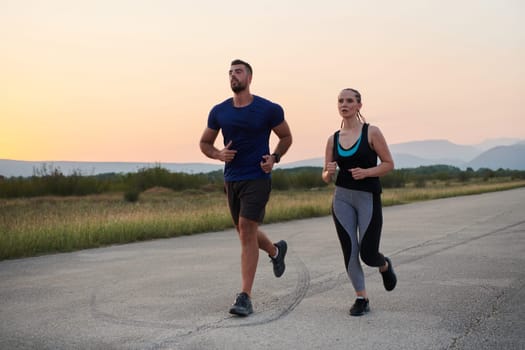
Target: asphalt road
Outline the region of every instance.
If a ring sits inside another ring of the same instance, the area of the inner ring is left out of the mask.
[[[232,317],[227,312],[240,286],[239,243],[233,230],[24,259],[0,262],[0,349],[517,349],[525,349],[525,189],[423,202],[385,208],[381,250],[392,259],[398,278],[398,286],[393,292],[385,292],[377,269],[365,267],[371,312],[361,317],[350,317],[348,311],[354,300],[354,294],[345,272],[338,240],[330,217],[303,220],[262,226],[272,240],[286,239],[289,244],[286,272],[282,278],[274,278],[268,256],[261,254],[253,295],[255,313],[247,318]]]

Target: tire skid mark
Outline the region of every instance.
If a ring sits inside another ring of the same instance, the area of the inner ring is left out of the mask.
[[[310,280],[310,273],[303,261],[299,256],[293,256],[298,264],[297,272],[298,278],[294,291],[280,300],[280,304],[285,304],[284,307],[251,315],[248,319],[240,319],[234,316],[229,317],[217,322],[204,324],[183,334],[163,340],[163,341],[152,346],[146,349],[156,350],[176,345],[180,345],[184,342],[186,337],[197,335],[211,330],[220,329],[244,327],[256,326],[269,323],[284,317],[296,308],[304,298],[309,290]]]
[[[127,326],[138,327],[144,327],[160,329],[164,329],[171,330],[179,328],[187,328],[187,325],[180,324],[167,322],[157,322],[140,320],[118,317],[110,313],[99,310],[97,306],[97,294],[95,290],[91,296],[89,304],[90,306],[90,312],[93,318],[99,320],[110,323],[115,324]]]
[[[523,279],[518,279],[516,283],[514,283],[506,290],[501,291],[495,295],[492,304],[488,305],[488,312],[477,317],[469,324],[463,333],[451,339],[451,343],[447,348],[447,350],[463,349],[462,342],[480,327],[483,323],[492,318],[495,317],[505,303],[506,300],[521,300],[519,293],[523,289],[524,283]]]
[[[450,237],[459,233],[466,228],[463,228],[447,235],[432,240],[426,241],[404,249],[399,250],[391,255],[395,256],[408,251],[433,245],[437,245],[436,249],[425,254],[418,256],[410,257],[403,259],[403,263],[409,263],[420,260],[429,256],[438,254],[451,248],[461,246],[486,237],[496,234],[505,234],[509,230],[525,224],[525,221],[521,221],[494,229],[485,233],[461,239],[451,243],[447,242]]]
[[[293,291],[284,297],[280,297],[276,304],[276,308],[257,313],[246,319],[240,319],[234,316],[225,317],[213,322],[210,322],[195,326],[186,324],[166,322],[157,322],[147,321],[118,317],[107,312],[104,312],[98,309],[97,302],[96,289],[93,293],[90,299],[90,309],[92,317],[109,323],[125,326],[171,330],[175,330],[179,333],[161,341],[144,349],[162,349],[179,343],[189,336],[194,336],[215,329],[245,327],[261,325],[269,323],[284,317],[294,310],[301,302],[307,294],[310,284],[310,273],[305,264],[299,256],[291,254],[290,258],[295,261],[294,265],[297,270],[297,282]]]
[[[185,343],[191,337],[217,329],[257,326],[269,323],[284,317],[294,310],[306,296],[313,296],[330,290],[347,282],[347,277],[345,272],[337,274],[331,273],[323,275],[317,282],[312,283],[309,270],[301,258],[296,255],[292,255],[297,271],[297,282],[294,290],[289,294],[280,298],[275,308],[254,314],[247,319],[239,319],[233,316],[225,317],[216,321],[194,326],[190,326],[176,323],[154,322],[119,318],[110,314],[97,309],[96,296],[94,291],[90,301],[91,314],[97,319],[116,324],[128,326],[153,328],[171,330],[177,330],[179,334],[174,335],[150,346],[145,349],[160,349]],[[460,228],[455,231],[433,239],[418,243],[391,253],[390,256],[397,256],[412,250],[434,246],[436,248],[418,256],[404,258],[398,265],[402,265],[410,263],[438,254],[451,248],[456,247],[496,234],[504,234],[509,230],[516,228],[525,223],[525,221],[521,221],[500,227],[478,235],[460,239],[450,242],[450,238],[459,238],[456,236],[473,225]],[[367,272],[367,277],[376,272]]]
[[[408,251],[436,246],[435,249],[424,254],[411,257],[404,257],[401,262],[396,263],[396,266],[407,264],[423,259],[430,256],[438,254],[451,248],[460,246],[486,237],[495,234],[506,234],[508,231],[525,224],[525,221],[520,221],[515,223],[491,230],[491,231],[459,240],[450,242],[450,238],[455,236],[471,226],[461,228],[453,232],[437,238],[419,243],[413,245],[403,249],[393,252],[388,256],[397,256]],[[346,272],[342,272],[334,276],[334,273],[328,273],[317,278],[317,282],[311,282],[308,293],[308,297],[323,293],[348,282],[348,278]],[[366,278],[377,273],[376,271],[369,271],[365,273]],[[324,275],[329,277],[323,279]]]

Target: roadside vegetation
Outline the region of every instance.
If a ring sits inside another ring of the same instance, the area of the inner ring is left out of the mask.
[[[29,178],[0,178],[0,260],[59,252],[65,252],[96,247],[228,229],[233,227],[229,214],[223,188],[222,171],[200,174],[172,173],[158,165],[128,174],[107,174],[92,176],[84,176],[79,173],[64,175],[57,169],[42,168]],[[384,190],[382,198],[385,206],[408,203],[416,201],[504,190],[525,186],[525,171],[519,171],[482,169],[475,171],[471,169],[463,170],[447,166],[432,166],[412,169],[395,170],[382,179]],[[307,167],[275,170],[272,179],[274,189],[267,210],[265,222],[269,223],[329,215],[333,186],[325,184],[320,178],[321,168]]]

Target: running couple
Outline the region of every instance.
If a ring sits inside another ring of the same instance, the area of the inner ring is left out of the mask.
[[[253,72],[250,64],[241,60],[233,60],[230,67],[229,76],[233,97],[214,106],[209,113],[207,125],[200,139],[200,149],[207,157],[225,162],[224,173],[225,186],[230,212],[241,242],[241,289],[229,311],[233,315],[246,316],[253,313],[251,294],[259,256],[259,249],[265,251],[272,261],[274,276],[281,277],[284,273],[287,244],[284,240],[274,243],[258,228],[264,217],[271,190],[271,171],[292,144],[292,136],[281,106],[257,95],[250,94],[250,86]],[[343,118],[341,129],[329,138],[324,170],[322,176],[325,182],[332,181],[338,165],[340,170],[337,177],[332,210],[348,273],[358,296],[350,311],[352,315],[360,315],[369,310],[368,300],[364,286],[364,277],[359,260],[359,253],[366,264],[379,267],[387,291],[395,288],[396,278],[390,260],[378,252],[382,220],[379,177],[393,169],[393,161],[385,141],[379,129],[366,124],[359,112],[362,104],[356,90],[345,89],[339,96],[339,112]],[[272,131],[279,139],[274,151],[270,153],[269,139]],[[221,129],[224,147],[220,149],[213,146]],[[376,165],[378,155],[381,160],[380,164]],[[375,162],[371,161],[375,154]]]

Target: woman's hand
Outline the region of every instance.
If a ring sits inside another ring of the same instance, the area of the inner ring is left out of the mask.
[[[337,168],[337,162],[333,161],[335,162],[328,162],[325,167],[325,171],[326,171],[328,176],[331,178],[335,175]]]
[[[368,170],[370,169],[355,168],[353,168],[348,170],[351,174],[354,179],[356,180],[360,180],[365,178],[368,177]]]

